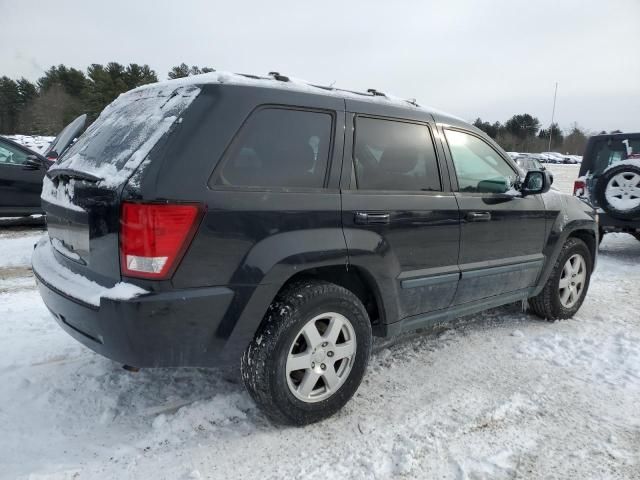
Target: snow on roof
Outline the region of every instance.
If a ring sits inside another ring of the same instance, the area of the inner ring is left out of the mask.
[[[418,105],[415,99],[405,99],[371,89],[367,92],[360,92],[337,88],[330,86],[321,86],[308,81],[288,76],[284,76],[274,72],[267,77],[247,74],[240,74],[222,71],[215,71],[208,73],[197,75],[140,86],[124,94],[125,95],[136,92],[141,92],[148,89],[174,89],[181,86],[212,84],[221,84],[267,88],[274,88],[318,95],[329,96],[360,101],[364,101],[440,114],[463,121],[457,117],[432,107]]]

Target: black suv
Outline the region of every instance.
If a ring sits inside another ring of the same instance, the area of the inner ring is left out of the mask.
[[[276,422],[302,424],[316,421],[338,411],[357,390],[368,362],[373,336],[387,337],[527,298],[534,312],[547,319],[568,318],[576,312],[585,297],[597,252],[597,228],[593,209],[572,196],[551,191],[547,172],[530,171],[523,180],[509,156],[482,132],[463,121],[377,92],[357,93],[293,81],[279,74],[269,78],[212,73],[135,89],[112,102],[46,176],[42,196],[49,232],[36,246],[32,262],[42,298],[63,329],[90,348],[114,360],[138,367],[211,366],[240,361],[244,383],[259,406]]]
[[[601,236],[608,232],[616,231],[630,233],[640,241],[640,133],[607,134],[592,136],[588,140],[579,173],[580,177],[574,182],[574,194],[598,209]]]

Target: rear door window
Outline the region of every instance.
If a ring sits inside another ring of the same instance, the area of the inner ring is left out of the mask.
[[[420,191],[441,191],[441,186],[435,150],[429,128],[425,125],[376,118],[358,117],[356,121],[356,129],[353,156],[355,178],[357,189],[364,190]]]
[[[223,159],[218,175],[214,175],[213,186],[284,188],[322,188],[325,184],[325,180],[331,147],[332,133],[332,114],[322,112],[270,107],[255,111],[242,128]]]
[[[625,138],[619,137],[617,138],[605,139],[599,140],[595,143],[593,151],[593,174],[600,175],[609,167],[620,161],[635,158],[640,158],[640,138]]]

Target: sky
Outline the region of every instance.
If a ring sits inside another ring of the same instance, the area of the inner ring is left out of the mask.
[[[555,118],[563,129],[575,123],[591,131],[609,130],[640,131],[640,0],[546,0],[332,1],[208,1],[204,0],[154,1],[0,0],[0,75],[35,80],[51,65],[63,64],[84,70],[90,63],[146,63],[164,80],[170,67],[182,62],[236,72],[262,74],[273,71],[319,83],[360,90],[374,88],[452,113],[467,120],[504,121],[516,113],[531,113],[545,125],[550,124],[555,82],[559,83]]]

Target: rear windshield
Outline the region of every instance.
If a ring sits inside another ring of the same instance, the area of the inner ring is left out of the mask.
[[[111,104],[105,108],[99,117],[67,152],[60,163],[51,169],[70,169],[88,173],[102,179],[101,184],[107,186],[116,186],[125,182],[145,158],[151,149],[169,129],[200,92],[200,88],[193,86],[172,88],[168,86],[144,89],[123,94]]]
[[[614,138],[604,138],[595,141],[590,155],[593,160],[589,168],[594,175],[600,175],[609,167],[620,161],[632,158],[640,158],[640,136],[635,135],[626,138],[622,136]]]

